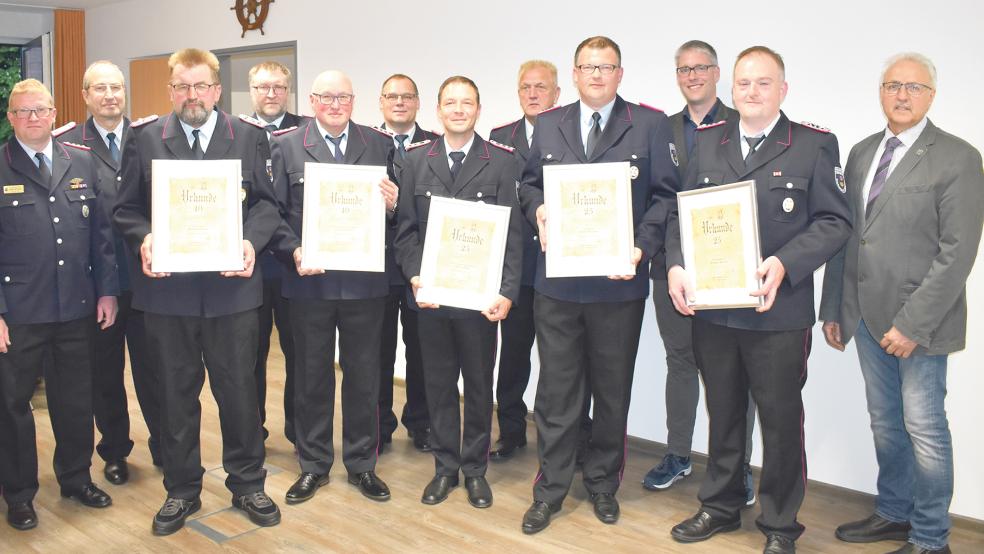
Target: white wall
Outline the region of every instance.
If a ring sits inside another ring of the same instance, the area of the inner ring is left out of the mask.
[[[44,33],[53,31],[54,23],[53,10],[40,8],[29,8],[9,6],[0,6],[0,44],[22,44],[34,39]]]
[[[622,45],[625,76],[620,91],[625,98],[678,111],[683,104],[672,73],[674,49],[685,40],[699,38],[713,43],[722,58],[722,83],[729,83],[734,54],[755,42],[771,46],[785,57],[790,90],[784,109],[792,120],[809,120],[831,128],[839,136],[843,160],[853,144],[884,126],[876,92],[881,64],[888,56],[902,50],[919,50],[935,60],[941,77],[931,117],[938,125],[982,148],[984,139],[978,108],[984,75],[978,68],[984,43],[979,27],[984,18],[984,7],[969,0],[946,1],[929,10],[922,0],[897,0],[890,7],[860,2],[793,3],[766,0],[753,4],[712,0],[702,4],[700,13],[687,13],[687,4],[618,1],[605,3],[605,14],[594,15],[598,2],[573,1],[533,4],[515,0],[485,3],[420,2],[412,7],[383,0],[367,0],[345,12],[342,5],[315,0],[294,0],[272,4],[265,37],[254,31],[244,37],[227,3],[177,0],[161,3],[135,0],[87,10],[88,59],[111,58],[125,68],[130,58],[170,52],[181,47],[222,48],[297,40],[299,92],[305,92],[319,71],[335,67],[351,74],[356,94],[355,121],[378,124],[377,91],[384,78],[394,72],[408,73],[419,82],[424,107],[418,120],[425,126],[433,126],[436,88],[446,76],[460,73],[472,77],[481,89],[484,110],[478,127],[481,133],[518,117],[514,75],[520,62],[532,57],[553,60],[561,69],[562,102],[576,99],[569,75],[575,45],[588,35],[606,34]],[[804,394],[807,405],[807,443],[811,478],[873,493],[876,468],[860,374],[854,348],[844,355],[829,349],[816,331],[809,379]],[[971,310],[967,351],[951,357],[948,404],[956,459],[956,488],[952,511],[984,520],[984,454],[979,427],[984,418],[984,403],[975,398],[984,387],[980,361],[984,356],[984,317],[979,310]],[[637,365],[629,433],[661,442],[666,440],[663,389],[666,365],[654,318],[648,308]],[[970,280],[972,306],[981,306],[984,294],[984,270],[980,264]],[[695,434],[694,449],[706,451],[706,418],[702,407]],[[760,462],[761,441],[756,439],[755,464]],[[727,84],[720,95],[730,103]]]

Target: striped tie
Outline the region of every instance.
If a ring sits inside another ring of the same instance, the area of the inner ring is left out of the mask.
[[[865,213],[866,217],[869,214],[875,201],[880,194],[886,182],[895,149],[903,144],[897,137],[892,137],[887,140],[882,156],[879,161],[877,169],[870,188]]]

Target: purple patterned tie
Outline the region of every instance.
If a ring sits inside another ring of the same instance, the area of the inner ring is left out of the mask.
[[[894,152],[896,148],[903,144],[897,137],[892,137],[887,141],[882,155],[879,161],[869,192],[865,215],[869,214],[875,201],[882,191],[886,181]]]

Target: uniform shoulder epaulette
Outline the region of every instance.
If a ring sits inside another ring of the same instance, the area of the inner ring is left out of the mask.
[[[493,140],[488,140],[487,142],[492,145],[507,152],[512,153],[515,151],[515,148],[498,142]]]
[[[495,131],[496,130],[504,128],[509,127],[517,123],[516,121],[511,121],[509,122],[493,128],[491,130]]]
[[[699,131],[705,130],[717,127],[726,124],[726,120],[722,120],[717,122],[713,123],[704,124],[697,127],[696,126],[696,130]]]
[[[395,138],[395,133],[386,129],[381,128],[376,126],[369,127],[373,130],[390,138]]]
[[[130,128],[136,128],[152,122],[158,120],[158,115],[154,114],[149,115],[139,119],[130,123]]]
[[[638,104],[642,107],[661,113],[666,113],[661,109],[641,102]]]
[[[266,124],[265,124],[256,118],[245,114],[239,114],[239,119],[245,122],[261,129],[266,129]]]
[[[55,129],[51,133],[52,137],[57,137],[75,128],[78,125],[74,122],[69,122]]]
[[[831,133],[830,129],[821,126],[813,123],[803,121],[805,122],[800,122],[800,125],[821,133]]]
[[[425,139],[425,140],[413,143],[410,144],[406,146],[406,150],[409,151],[414,149],[431,143],[432,141],[429,139]]]
[[[287,128],[277,130],[270,133],[274,136],[280,136],[288,133],[297,129],[299,127],[295,125]]]
[[[87,151],[91,151],[91,148],[87,146],[70,142],[62,142],[61,144],[81,150]]]

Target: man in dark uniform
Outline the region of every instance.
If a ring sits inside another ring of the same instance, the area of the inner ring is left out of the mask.
[[[301,474],[285,495],[288,504],[310,500],[321,486],[327,484],[334,459],[333,424],[335,389],[335,338],[338,331],[339,363],[344,373],[341,395],[343,422],[343,460],[350,482],[366,497],[378,501],[390,500],[389,487],[375,474],[379,433],[377,409],[379,378],[379,345],[385,302],[390,287],[386,272],[330,271],[301,268],[305,162],[359,165],[390,166],[394,149],[388,135],[351,121],[354,97],[350,78],[338,71],[325,71],[315,79],[309,99],[315,118],[273,139],[273,176],[281,212],[285,218],[270,245],[280,258],[293,261],[297,270],[284,272],[283,293],[289,303],[296,356],[294,394],[296,443]],[[396,207],[397,189],[390,179],[384,178],[379,185],[391,218]]]
[[[653,302],[659,330],[666,354],[667,371],[665,389],[667,437],[667,451],[660,463],[649,471],[642,482],[649,491],[665,489],[693,471],[690,456],[700,388],[698,369],[694,360],[692,336],[692,318],[683,316],[675,310],[667,293],[665,250],[660,250],[651,261],[651,273],[653,280]],[[670,117],[680,174],[685,175],[688,162],[692,154],[697,127],[738,117],[736,111],[726,106],[717,96],[717,84],[720,78],[720,71],[716,52],[712,46],[700,40],[691,40],[678,47],[675,58],[675,72],[678,85],[687,102],[684,109]],[[751,505],[755,500],[754,488],[749,463],[752,450],[752,436],[755,414],[754,402],[750,401],[746,417],[747,425],[745,459],[746,504]]]
[[[766,47],[756,46],[739,53],[734,70],[733,99],[740,117],[700,129],[684,181],[688,190],[752,179],[756,184],[762,262],[756,272],[764,282],[752,295],[764,298],[760,308],[701,310],[694,321],[695,358],[704,380],[710,424],[708,468],[698,496],[702,504],[697,514],[672,528],[671,536],[681,542],[703,541],[718,532],[733,531],[741,526],[740,508],[746,503],[743,466],[749,390],[758,407],[764,444],[758,527],[767,537],[766,554],[795,552],[795,541],[804,529],[796,518],[807,485],[801,389],[805,383],[814,314],[813,272],[843,246],[851,231],[850,214],[844,188],[838,186],[836,175],[840,174],[837,139],[827,131],[791,123],[779,109],[787,90],[781,56]],[[683,266],[676,210],[667,222],[668,289],[675,308],[683,315],[694,315],[692,281]]]
[[[666,116],[658,110],[626,102],[616,94],[623,73],[620,51],[615,41],[601,36],[585,39],[576,49],[572,73],[581,100],[539,115],[528,162],[524,170],[520,197],[526,217],[536,222],[544,253],[547,248],[542,169],[547,165],[629,161],[630,166],[635,246],[631,262],[636,268],[635,274],[609,277],[546,278],[544,254],[539,256],[535,284],[534,315],[541,368],[535,405],[540,467],[534,486],[534,502],[524,516],[522,530],[529,534],[543,530],[560,508],[573,480],[577,434],[585,387],[590,386],[594,403],[592,436],[583,464],[583,479],[598,518],[605,523],[616,523],[620,512],[615,496],[624,464],[626,427],[634,365],[640,336],[646,298],[649,294],[648,259],[663,246],[663,226],[679,180],[671,155],[671,134]]]
[[[63,497],[73,497],[87,507],[109,507],[111,498],[92,483],[89,471],[93,449],[91,346],[93,313],[103,329],[113,325],[117,311],[118,286],[110,225],[99,205],[98,176],[87,147],[53,142],[51,128],[56,116],[51,95],[45,86],[32,78],[16,84],[11,91],[7,115],[15,135],[0,151],[0,346],[0,487],[7,505],[7,523],[23,531],[37,526],[39,521],[32,502],[39,488],[35,426],[30,404],[44,353],[50,350],[53,359],[44,368],[49,413],[55,438],[54,469]]]
[[[140,254],[143,272],[148,278],[135,281],[133,305],[144,312],[148,351],[154,358],[160,384],[161,441],[167,499],[153,521],[153,532],[161,536],[179,531],[188,515],[199,510],[203,471],[200,458],[199,433],[201,410],[199,400],[206,367],[222,425],[223,463],[234,507],[246,512],[255,525],[272,526],[280,522],[280,510],[265,493],[264,450],[254,376],[257,333],[257,308],[262,302],[262,276],[255,266],[255,251],[263,249],[280,221],[266,169],[268,143],[262,128],[214,109],[221,94],[218,59],[211,52],[185,48],[171,55],[169,93],[175,111],[161,119],[149,118],[131,124],[122,157],[120,199],[115,211],[115,221],[132,252]],[[151,199],[152,161],[157,160],[241,160],[244,270],[223,272],[152,273]]]
[[[430,451],[430,420],[427,407],[417,325],[417,311],[407,305],[407,283],[395,260],[393,245],[396,221],[395,217],[387,226],[386,272],[389,277],[390,289],[383,321],[379,405],[380,429],[380,454],[391,441],[393,432],[397,429],[397,419],[393,411],[393,378],[396,359],[398,318],[403,330],[403,340],[405,351],[405,383],[406,399],[401,418],[416,449],[423,452]],[[394,74],[384,81],[380,95],[379,105],[384,121],[382,128],[391,133],[398,163],[404,159],[408,145],[436,139],[437,135],[421,128],[415,121],[419,106],[419,93],[415,82],[408,75]]]
[[[424,376],[432,426],[432,449],[435,460],[435,475],[423,492],[422,503],[432,505],[444,501],[459,481],[459,472],[464,475],[468,500],[475,508],[486,508],[492,505],[492,491],[485,477],[491,436],[492,387],[496,349],[496,324],[507,316],[519,292],[522,268],[521,224],[515,185],[515,162],[510,149],[490,145],[474,132],[481,110],[479,90],[473,81],[464,76],[451,76],[439,88],[437,114],[445,130],[443,138],[410,152],[399,176],[401,205],[396,243],[398,260],[416,295],[421,285],[420,274],[431,197],[451,198],[511,207],[500,287],[496,299],[482,312],[418,302],[421,349],[425,366]],[[464,380],[464,424],[461,420],[458,385],[459,376]]]
[[[159,427],[158,383],[146,350],[143,314],[132,308],[131,280],[143,278],[135,257],[125,248],[122,235],[114,228],[114,251],[120,289],[119,312],[113,325],[95,333],[93,361],[93,409],[96,426],[102,436],[95,448],[105,462],[104,475],[109,482],[118,485],[127,482],[129,473],[126,459],[135,444],[129,437],[130,419],[124,378],[125,362],[124,345],[129,352],[132,377],[140,409],[149,432],[148,444],[154,465],[161,466]],[[83,97],[90,115],[86,122],[58,136],[59,141],[89,146],[99,177],[97,187],[99,206],[105,213],[106,220],[111,222],[119,186],[117,177],[123,144],[131,121],[124,114],[126,102],[126,89],[123,75],[117,66],[108,61],[97,61],[89,66],[83,76]]]
[[[264,439],[270,435],[265,427],[266,415],[266,376],[271,333],[275,322],[285,365],[284,396],[285,436],[291,443],[295,443],[293,425],[293,394],[294,353],[287,300],[282,295],[282,273],[292,268],[276,258],[273,252],[268,247],[257,258],[263,277],[263,303],[258,311],[259,323],[259,335],[255,374],[257,393]],[[274,61],[266,61],[253,66],[249,72],[250,95],[254,110],[253,116],[263,124],[269,140],[272,132],[298,126],[303,118],[287,111],[291,85],[291,72],[285,65]]]
[[[533,316],[533,286],[540,244],[536,229],[531,222],[523,218],[523,269],[519,298],[500,327],[502,338],[496,393],[499,438],[490,454],[492,460],[504,460],[512,457],[516,450],[526,445],[526,437],[528,408],[523,399],[529,380],[531,369],[531,353],[535,336]],[[540,60],[530,60],[521,65],[518,78],[518,95],[523,114],[519,120],[491,130],[490,140],[512,147],[517,164],[516,173],[517,183],[529,157],[534,125],[538,114],[553,107],[559,97],[560,89],[557,85],[557,69],[551,62]]]

